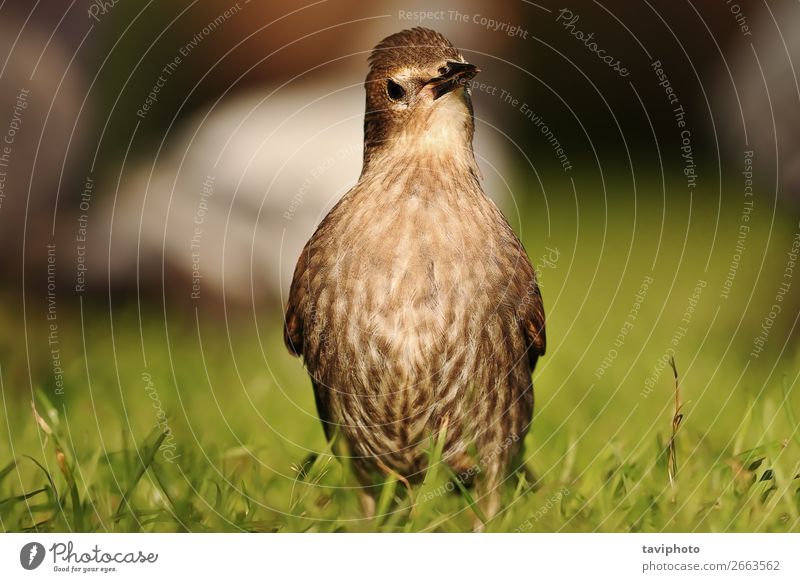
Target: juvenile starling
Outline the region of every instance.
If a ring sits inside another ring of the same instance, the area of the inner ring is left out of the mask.
[[[372,51],[367,79],[363,169],[358,182],[323,220],[299,257],[290,291],[285,322],[285,343],[292,354],[302,355],[313,384],[317,407],[328,439],[342,440],[360,479],[366,484],[391,471],[410,482],[424,475],[432,438],[446,430],[443,459],[462,481],[476,485],[488,515],[496,514],[499,500],[497,488],[509,470],[531,422],[533,407],[532,369],[545,350],[544,312],[535,273],[521,244],[502,214],[483,192],[472,146],[474,119],[468,83],[478,72],[441,33],[416,27],[388,36]]]

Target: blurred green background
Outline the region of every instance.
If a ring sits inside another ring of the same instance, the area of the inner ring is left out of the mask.
[[[564,170],[546,136],[521,110],[486,92],[475,91],[478,132],[497,138],[499,149],[477,152],[488,180],[508,187],[500,203],[539,272],[547,319],[548,351],[535,371],[536,409],[524,463],[540,480],[533,489],[522,472],[510,476],[503,493],[504,507],[487,531],[797,531],[800,526],[800,455],[797,321],[800,302],[793,270],[799,227],[791,172],[796,105],[790,57],[771,65],[769,48],[781,29],[753,3],[740,2],[753,28],[766,90],[754,95],[749,39],[724,3],[707,7],[573,4],[581,30],[594,32],[598,43],[630,64],[631,78],[620,79],[556,20],[560,5],[513,3],[490,9],[470,2],[449,2],[425,8],[486,15],[525,28],[530,39],[510,38],[473,22],[421,21],[446,32],[483,70],[483,81],[511,92],[545,119],[572,163]],[[246,4],[192,51],[144,120],[135,114],[164,64],[227,7],[208,2],[117,4],[97,21],[64,3],[62,20],[13,1],[0,9],[9,29],[39,27],[38,50],[6,48],[25,74],[4,84],[15,95],[38,60],[43,68],[57,43],[74,84],[73,95],[42,81],[26,119],[28,131],[41,130],[40,140],[15,145],[16,195],[0,208],[5,248],[0,308],[0,526],[5,531],[470,531],[480,513],[436,470],[411,494],[395,481],[384,484],[376,518],[363,515],[355,486],[327,449],[306,372],[283,348],[281,284],[251,302],[208,291],[201,301],[189,300],[187,267],[165,250],[124,260],[97,241],[87,292],[74,291],[75,229],[86,174],[96,177],[90,229],[100,238],[99,204],[126,193],[117,189],[129,167],[155,168],[161,159],[183,123],[222,95],[302,84],[301,103],[319,93],[293,76],[337,84],[359,83],[366,70],[366,53],[386,32],[414,25],[397,12],[419,8],[389,1],[372,6],[332,1],[300,9],[278,1],[267,6]],[[680,129],[650,63],[660,59],[687,114],[698,186],[687,187]],[[50,158],[34,155],[50,135],[71,135],[76,139]],[[681,421],[674,439],[675,465],[669,455],[675,413],[675,385],[669,355],[679,373]],[[753,197],[745,196],[744,151],[754,149]],[[775,3],[788,37],[798,7]],[[58,268],[48,272],[47,244],[58,244]],[[276,244],[270,251],[291,265],[297,257]],[[58,81],[65,65],[54,56],[52,79]],[[124,214],[116,219],[135,224],[139,216]],[[46,116],[51,102],[64,118]]]

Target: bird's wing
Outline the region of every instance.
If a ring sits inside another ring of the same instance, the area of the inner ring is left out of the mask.
[[[303,353],[304,338],[303,331],[304,314],[308,303],[308,292],[307,271],[309,244],[303,250],[298,260],[291,285],[285,314],[284,333],[284,341],[287,348],[292,355],[299,356]]]
[[[535,272],[529,261],[525,252],[520,245],[522,256],[519,282],[521,289],[521,298],[518,309],[518,316],[522,326],[526,342],[531,368],[535,366],[538,357],[544,355],[546,350],[546,340],[544,307]]]
[[[302,355],[304,351],[304,323],[312,306],[311,289],[311,276],[319,269],[320,253],[320,238],[324,238],[327,231],[334,226],[343,210],[351,200],[351,195],[355,188],[344,195],[334,206],[320,223],[315,232],[306,244],[298,260],[293,277],[286,309],[284,332],[284,341],[290,353],[296,356]]]
[[[527,312],[525,320],[525,327],[526,337],[529,343],[529,348],[531,347],[536,351],[539,356],[544,355],[546,350],[546,338],[544,309],[542,300],[538,285],[534,278],[533,285],[533,300]]]

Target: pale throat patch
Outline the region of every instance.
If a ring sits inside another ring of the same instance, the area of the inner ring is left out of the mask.
[[[463,88],[459,88],[433,103],[427,121],[427,130],[414,136],[415,146],[424,148],[433,152],[446,151],[452,152],[454,148],[467,147],[469,143],[469,134],[470,112],[466,102]]]

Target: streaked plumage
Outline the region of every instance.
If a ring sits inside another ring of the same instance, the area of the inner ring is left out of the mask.
[[[483,193],[472,149],[473,120],[469,92],[459,84],[476,72],[442,35],[419,27],[392,35],[375,47],[366,83],[365,160],[360,181],[328,214],[306,246],[297,264],[286,313],[286,343],[292,353],[302,355],[313,384],[319,413],[329,439],[336,433],[343,439],[363,480],[369,482],[375,473],[392,470],[411,480],[423,475],[430,439],[447,423],[444,459],[466,481],[477,481],[483,494],[493,491],[506,472],[527,431],[533,412],[532,370],[545,349],[544,314],[535,275],[525,251],[500,211]]]

